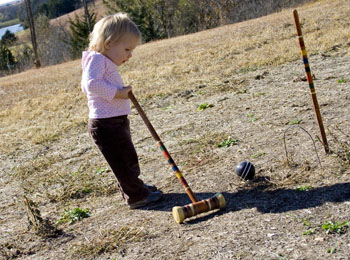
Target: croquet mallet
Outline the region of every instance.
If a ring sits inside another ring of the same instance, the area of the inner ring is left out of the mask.
[[[299,42],[301,53],[303,60],[304,65],[308,83],[309,83],[310,92],[312,99],[313,104],[314,106],[314,110],[316,114],[316,118],[320,129],[323,145],[326,153],[328,154],[329,152],[329,148],[323,123],[318,102],[311,72],[304,41],[300,24],[299,17],[297,10],[293,10],[293,14]]]
[[[207,212],[216,209],[224,209],[226,206],[226,202],[224,196],[220,193],[215,194],[213,197],[204,200],[198,201],[195,195],[189,186],[181,172],[178,168],[158,135],[141,107],[132,92],[130,91],[128,95],[133,104],[149,130],[153,138],[154,138],[163,154],[166,159],[171,166],[174,173],[185,190],[190,199],[191,199],[192,203],[184,206],[179,206],[173,207],[172,212],[174,218],[177,223],[182,223],[186,219],[197,215],[201,213]]]

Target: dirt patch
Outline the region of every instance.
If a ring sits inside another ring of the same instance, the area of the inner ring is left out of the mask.
[[[310,56],[320,106],[327,132],[332,153],[326,156],[318,137],[319,132],[312,106],[307,83],[301,80],[304,76],[303,68],[299,61],[272,68],[264,68],[220,80],[226,82],[216,86],[199,86],[184,92],[141,102],[147,114],[189,183],[200,199],[208,198],[217,192],[223,192],[227,202],[227,210],[202,215],[186,221],[183,225],[176,224],[171,215],[172,207],[190,202],[137,114],[130,115],[135,145],[140,157],[144,180],[157,185],[164,193],[164,198],[159,204],[142,210],[129,211],[116,191],[107,196],[103,194],[72,199],[62,204],[48,203],[44,194],[33,194],[31,198],[39,203],[42,216],[57,221],[62,208],[75,207],[88,208],[92,213],[91,217],[72,225],[60,226],[62,232],[53,238],[43,238],[34,234],[32,230],[27,228],[28,223],[22,198],[22,188],[14,189],[17,181],[7,179],[12,173],[5,171],[2,175],[3,185],[1,214],[2,258],[39,259],[66,258],[77,259],[261,259],[325,259],[331,256],[335,259],[347,259],[350,245],[349,233],[326,233],[321,226],[327,221],[339,222],[348,221],[350,194],[348,158],[341,160],[337,153],[342,153],[340,143],[349,143],[346,134],[350,122],[348,113],[349,83],[338,83],[338,79],[349,79],[350,58],[339,54],[330,57]],[[87,160],[89,164],[106,166],[87,135],[83,130],[56,143],[44,152],[46,158],[59,154],[66,154],[64,147],[69,144],[72,148],[71,155],[57,163],[57,167],[71,171],[83,167]],[[234,173],[236,163],[247,159],[254,163],[257,173],[253,181],[244,183]],[[237,145],[218,149],[217,144],[229,136],[239,140]],[[101,182],[113,186],[113,178],[107,169],[99,178]],[[16,164],[15,160],[3,157],[2,161],[9,167]],[[205,102],[214,106],[198,112],[198,106]],[[284,142],[286,142],[290,165],[288,167]],[[298,127],[289,128],[292,122],[298,122]],[[299,127],[306,130],[312,138],[303,131]],[[316,153],[311,139],[315,141]]]

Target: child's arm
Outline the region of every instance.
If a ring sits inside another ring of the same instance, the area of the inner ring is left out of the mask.
[[[124,88],[119,90],[120,89],[118,89],[114,98],[125,99],[129,99],[128,94],[132,89],[132,87],[130,86],[125,86]]]

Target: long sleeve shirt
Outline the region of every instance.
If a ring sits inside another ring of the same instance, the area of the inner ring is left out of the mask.
[[[115,98],[117,91],[123,88],[124,84],[116,66],[113,62],[103,55],[94,51],[84,51],[82,57],[82,78],[81,85],[83,92],[87,95],[89,111],[89,118],[95,119],[100,118],[107,118],[130,114],[131,109],[129,99],[119,99]]]

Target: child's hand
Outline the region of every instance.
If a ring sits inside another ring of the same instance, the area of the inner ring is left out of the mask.
[[[116,96],[115,94],[115,98],[125,99],[129,99],[128,94],[132,89],[132,87],[131,86],[127,86],[122,89],[117,91]]]

